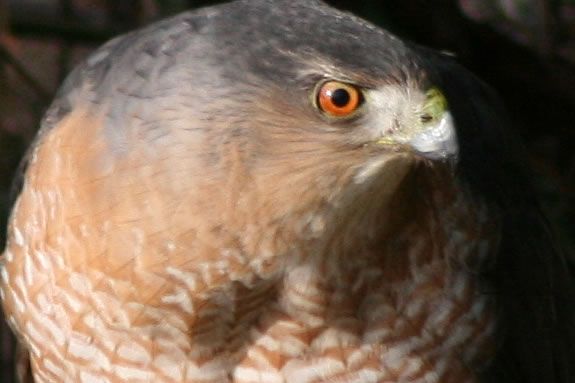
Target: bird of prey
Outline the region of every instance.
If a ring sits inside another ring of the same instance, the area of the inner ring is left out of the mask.
[[[7,319],[28,354],[35,382],[346,383],[407,382],[522,382],[571,383],[575,381],[574,277],[552,238],[528,180],[525,157],[493,92],[449,57],[402,40],[367,22],[315,0],[242,0],[181,14],[112,40],[99,49],[68,77],[48,112],[27,159],[20,189],[12,210],[1,274],[3,302]]]

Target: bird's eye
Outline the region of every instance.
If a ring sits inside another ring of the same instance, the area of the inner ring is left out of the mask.
[[[317,94],[317,105],[326,114],[333,117],[344,117],[351,116],[359,107],[363,100],[363,96],[361,90],[352,85],[337,81],[329,81],[322,84],[319,88]]]

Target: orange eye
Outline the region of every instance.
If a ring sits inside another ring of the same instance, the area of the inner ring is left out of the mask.
[[[344,117],[349,116],[358,109],[363,99],[361,91],[356,87],[352,85],[336,81],[329,81],[321,85],[317,97],[317,103],[321,110],[327,114],[334,117]]]

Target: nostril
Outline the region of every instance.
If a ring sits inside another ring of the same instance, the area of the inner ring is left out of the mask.
[[[433,120],[433,116],[429,114],[425,113],[427,114],[423,114],[420,118],[421,122],[425,124],[431,122]]]

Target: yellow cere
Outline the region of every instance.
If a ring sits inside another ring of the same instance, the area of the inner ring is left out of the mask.
[[[421,120],[425,126],[426,125],[437,122],[444,114],[448,109],[448,104],[446,99],[442,92],[438,88],[434,87],[429,89],[426,93],[426,101],[422,109]]]

